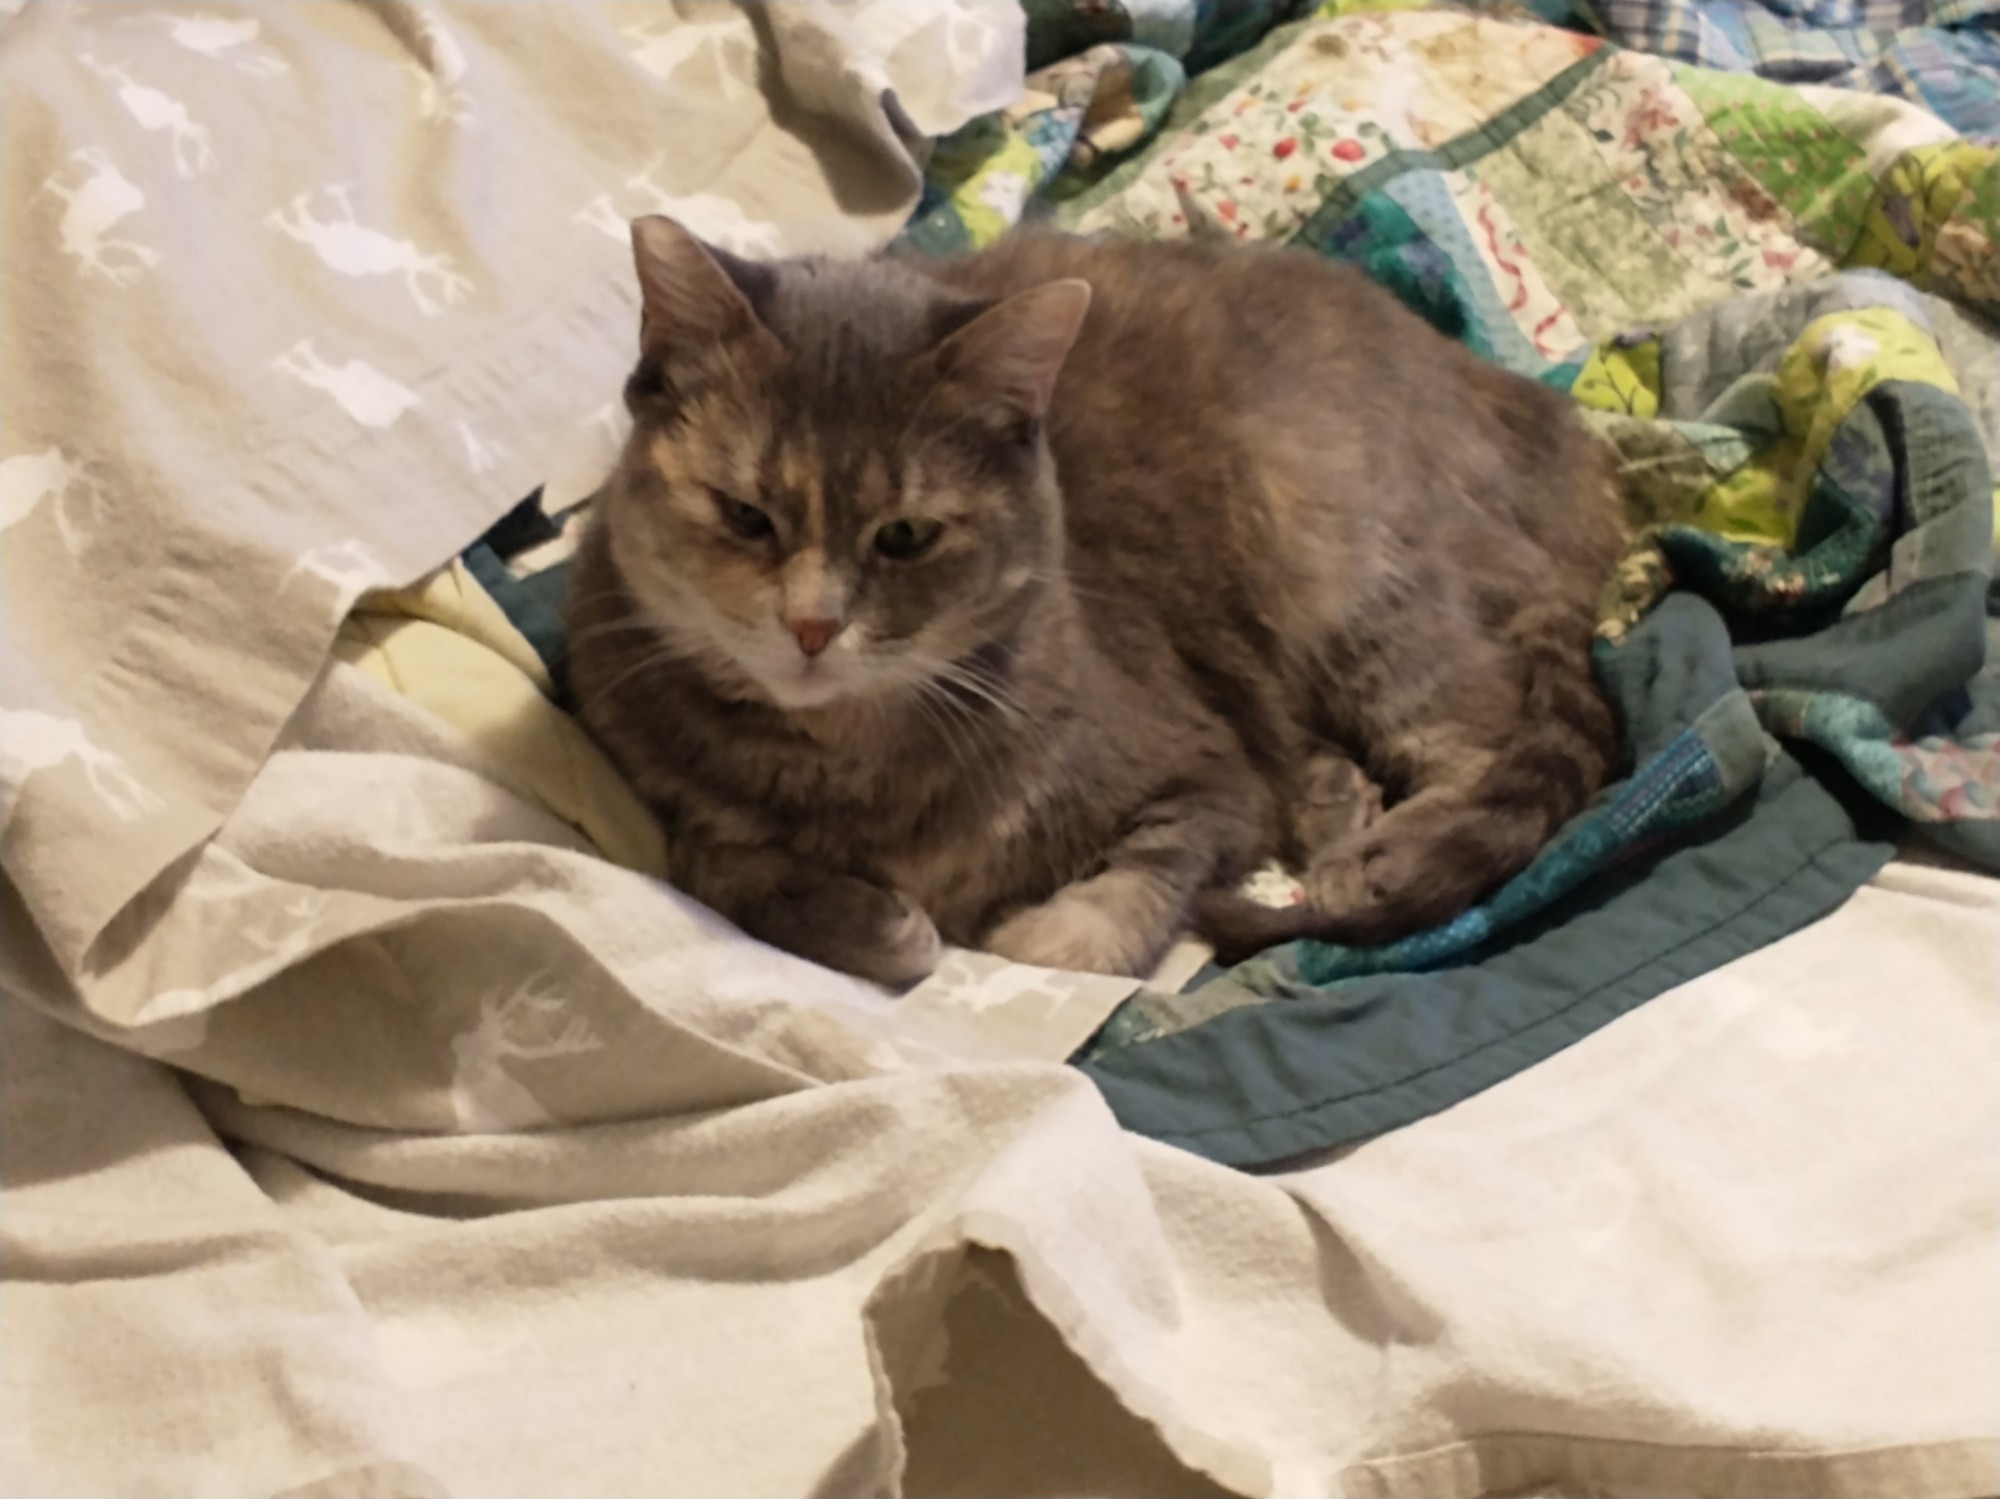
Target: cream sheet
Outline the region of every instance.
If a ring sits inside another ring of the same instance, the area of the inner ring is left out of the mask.
[[[917,191],[905,120],[939,131],[1019,87],[1020,12],[1007,3],[862,1],[836,8],[627,5],[26,6],[3,22],[0,643],[0,1491],[12,1494],[503,1496],[943,1491],[1220,1485],[1239,1494],[1461,1494],[1533,1483],[1624,1492],[1953,1495],[1996,1492],[1996,883],[1900,865],[1821,926],[1656,1003],[1454,1111],[1305,1171],[1259,1180],[1126,1136],[1046,1037],[1105,999],[1089,980],[967,968],[905,1002],[751,944],[641,871],[601,859],[582,829],[618,811],[524,784],[499,725],[453,724],[330,649],[358,594],[425,576],[530,487],[615,393],[633,328],[621,219],[660,206],[746,250],[863,249],[894,231]]]

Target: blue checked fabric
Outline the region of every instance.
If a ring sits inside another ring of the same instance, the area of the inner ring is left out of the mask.
[[[1817,83],[1901,97],[1925,107],[1968,138],[2000,140],[2000,0],[1598,0],[1594,8],[1606,34],[1623,45],[1719,69],[1748,72],[1788,84]]]

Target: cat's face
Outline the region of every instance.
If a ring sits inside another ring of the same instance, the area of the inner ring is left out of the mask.
[[[627,389],[636,424],[617,480],[605,495],[613,555],[648,619],[715,680],[792,710],[921,689],[926,682],[977,672],[980,650],[1014,630],[1060,560],[1061,510],[1040,425],[1058,370],[1089,299],[1081,283],[1058,283],[991,308],[960,302],[914,272],[889,265],[756,267],[714,254],[663,220],[642,220],[634,232],[646,302],[643,358]]]

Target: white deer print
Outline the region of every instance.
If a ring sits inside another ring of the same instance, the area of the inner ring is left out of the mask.
[[[246,941],[259,952],[261,959],[277,966],[300,953],[318,933],[321,920],[332,901],[332,895],[320,890],[299,889],[256,921],[244,923],[240,929]]]
[[[215,170],[218,165],[208,129],[192,121],[183,103],[156,89],[138,83],[120,67],[100,62],[89,53],[79,53],[77,60],[84,68],[118,89],[119,100],[141,128],[149,133],[167,131],[170,135],[177,175],[186,178]]]
[[[272,367],[332,396],[353,420],[371,428],[387,428],[422,403],[416,395],[395,380],[356,358],[339,365],[329,364],[320,357],[311,338],[305,338],[274,360]]]
[[[425,60],[404,64],[419,83],[419,114],[426,120],[469,125],[472,121],[471,106],[461,85],[470,66],[466,54],[449,31],[428,16],[419,15],[414,23],[428,53]]]
[[[133,20],[163,26],[172,41],[184,49],[215,60],[226,61],[248,76],[270,77],[289,72],[287,63],[266,47],[252,45],[260,32],[260,23],[252,18],[233,19],[203,14],[181,17],[162,12],[152,12]]]
[[[483,437],[465,421],[461,419],[456,425],[464,447],[468,468],[475,474],[483,474],[492,470],[508,453],[504,444]]]
[[[530,975],[510,991],[496,990],[481,998],[479,1023],[454,1037],[451,1044],[454,1060],[451,1100],[461,1130],[495,1132],[551,1123],[553,1115],[502,1065],[510,1060],[524,1062],[591,1053],[603,1049],[604,1043],[583,1016],[565,1017],[563,997],[551,984],[548,970]]]
[[[419,310],[430,317],[458,303],[472,286],[469,280],[455,271],[452,258],[444,253],[424,255],[412,241],[398,239],[357,223],[345,183],[318,190],[331,204],[336,216],[321,218],[313,212],[314,190],[299,194],[285,208],[270,213],[264,222],[291,238],[310,247],[328,268],[353,278],[400,273]]]
[[[206,1038],[208,1016],[215,1006],[242,995],[305,957],[321,938],[321,924],[333,901],[328,892],[295,888],[286,896],[284,887],[257,877],[254,888],[285,896],[275,903],[245,901],[244,918],[254,909],[262,911],[255,919],[245,919],[236,927],[253,952],[246,960],[205,985],[157,992],[146,1000],[136,1018],[138,1026],[132,1037],[140,1050],[152,1054],[184,1052],[201,1045]],[[206,901],[243,896],[241,890],[195,894],[191,886],[186,898]]]
[[[34,775],[73,761],[84,771],[87,781],[105,807],[121,821],[131,821],[164,807],[163,800],[133,777],[119,756],[94,744],[77,721],[30,709],[0,709],[0,784],[9,796],[7,811],[0,824],[11,821],[23,785]]]
[[[610,194],[600,192],[575,215],[575,221],[596,229],[615,240],[624,241],[631,233],[629,221],[618,210]]]
[[[575,216],[577,220],[623,243],[630,238],[630,218],[646,214],[660,214],[672,217],[723,250],[740,255],[770,257],[784,253],[774,225],[751,220],[734,200],[707,193],[680,195],[671,194],[654,181],[652,173],[664,163],[662,157],[625,180],[624,188],[639,205],[632,216],[621,214],[611,194],[599,193]]]
[[[619,403],[614,401],[604,403],[583,420],[582,426],[599,428],[612,448],[622,448],[630,430],[630,423]]]
[[[733,11],[727,19],[710,22],[677,21],[664,26],[642,25],[622,28],[622,34],[636,45],[632,55],[637,65],[666,82],[694,57],[707,51],[712,57],[716,98],[729,103],[749,91],[749,80],[755,76],[757,46],[752,28],[746,17]]]
[[[93,524],[100,520],[104,497],[102,487],[89,472],[88,462],[70,457],[56,446],[39,453],[17,455],[0,462],[0,532],[23,522],[47,499],[61,539],[71,558],[79,557],[90,536],[78,530],[70,513],[71,500],[81,500],[89,510]]]
[[[66,204],[59,230],[63,250],[81,262],[85,270],[101,275],[115,284],[127,284],[159,261],[158,251],[137,243],[108,238],[111,228],[145,206],[145,193],[124,177],[112,160],[99,148],[84,148],[72,152],[68,161],[81,164],[86,170],[79,181],[65,183],[60,169],[43,183],[37,193],[54,195]]]
[[[390,573],[365,543],[358,540],[348,541],[310,549],[300,556],[281,581],[278,592],[281,598],[300,577],[310,576],[333,588],[338,598],[338,612],[343,614],[359,595],[389,582]]]

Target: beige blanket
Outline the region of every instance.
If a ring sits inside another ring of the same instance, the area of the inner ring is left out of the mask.
[[[0,276],[0,751],[0,1493],[29,1495],[575,1495],[1228,1490],[1248,1494],[1468,1494],[1533,1484],[1686,1494],[1969,1494],[2000,1489],[1995,1443],[1996,884],[1900,867],[1825,925],[1668,998],[1445,1116],[1291,1175],[1255,1180],[1121,1134],[1084,1078],[1050,1062],[1117,990],[959,958],[936,985],[901,1001],[762,948],[589,841],[590,813],[533,793],[496,752],[506,727],[450,721],[329,648],[358,594],[435,569],[602,423],[633,339],[623,219],[661,208],[746,251],[861,250],[888,236],[914,201],[922,142],[1020,86],[1021,15],[998,0],[781,5],[60,5],[37,0],[4,20]]]
[[[892,1008],[776,955],[714,963],[710,926],[644,881],[575,850],[561,827],[493,784],[452,733],[346,666],[324,679],[222,835],[241,869],[395,906],[403,920],[289,967],[237,1002],[108,1045],[73,1028],[82,1008],[10,888],[0,1112],[4,1167],[0,1483],[9,1494],[589,1495],[1087,1492],[1454,1495],[1546,1484],[1566,1492],[1768,1495],[1972,1495],[1995,1488],[1993,1391],[2000,1380],[1993,1141],[2000,1126],[2000,884],[1899,864],[1830,921],[1648,1006],[1543,1065],[1439,1117],[1294,1173],[1258,1180],[1122,1134],[1081,1076],[1045,1062],[945,1062],[900,1031]],[[134,1040],[220,1079],[185,1088]]]
[[[908,5],[540,4],[292,3],[196,9],[35,2],[6,19],[0,197],[7,213],[0,305],[6,328],[0,482],[6,532],[4,858],[39,926],[102,1013],[129,1020],[156,995],[104,933],[141,890],[221,824],[301,697],[348,607],[364,588],[410,581],[464,545],[545,475],[551,450],[609,415],[636,338],[627,220],[662,210],[745,252],[867,250],[893,233],[917,198],[923,137],[1007,100],[1020,87],[1021,15],[1005,0]]]

